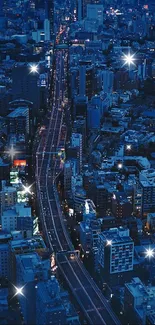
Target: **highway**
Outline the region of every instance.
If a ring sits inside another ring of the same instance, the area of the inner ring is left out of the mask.
[[[43,232],[46,242],[50,248],[51,252],[55,252],[58,267],[65,279],[73,294],[80,306],[89,324],[99,325],[102,324],[106,325],[120,324],[113,312],[109,304],[85,268],[82,262],[76,253],[69,253],[74,250],[64,223],[63,216],[56,186],[56,180],[62,170],[63,165],[60,157],[57,153],[65,146],[66,132],[66,128],[63,121],[64,113],[64,105],[67,105],[67,87],[65,82],[67,74],[67,50],[55,50],[54,88],[52,93],[53,99],[52,107],[48,111],[44,127],[42,132],[39,136],[38,146],[36,153],[36,167],[35,174],[37,199],[39,207],[40,219],[42,226]]]

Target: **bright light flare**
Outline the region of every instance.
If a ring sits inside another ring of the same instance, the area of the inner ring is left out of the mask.
[[[134,64],[135,58],[134,56],[136,55],[134,54],[131,55],[129,52],[126,56],[126,54],[123,54],[124,65],[122,66],[127,65],[130,67],[132,65],[136,65]]]
[[[13,297],[13,298],[18,295],[19,296],[24,296],[25,298],[23,291],[24,286],[19,288],[14,285],[13,285],[16,291]]]
[[[38,65],[30,65],[30,73],[39,73],[38,70]]]
[[[146,249],[145,253],[145,257],[150,259],[154,257],[155,257],[155,253],[154,249],[149,248],[147,249]]]
[[[126,149],[130,151],[131,149],[131,145],[129,143],[126,147]]]
[[[112,240],[107,240],[106,245],[107,246],[111,246],[112,244]]]
[[[27,186],[23,185],[24,190],[24,194],[30,194],[31,195],[32,194],[31,190],[30,190],[33,184],[29,185],[31,186]]]
[[[8,154],[9,154],[12,160],[13,160],[16,153],[17,153],[13,145],[12,145],[10,149],[8,150]]]
[[[120,163],[118,165],[118,169],[122,169],[123,165],[124,164]]]

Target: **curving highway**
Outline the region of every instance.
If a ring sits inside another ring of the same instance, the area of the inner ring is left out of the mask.
[[[56,185],[56,180],[62,170],[62,164],[61,159],[58,153],[65,144],[65,136],[66,130],[63,123],[64,111],[64,106],[67,102],[67,88],[66,84],[67,68],[67,52],[64,49],[55,51],[54,85],[53,92],[53,101],[52,108],[48,111],[45,123],[45,126],[40,136],[38,147],[36,153],[36,169],[35,173],[36,183],[36,191],[40,214],[40,218],[42,225],[43,231],[46,241],[52,252],[56,252],[57,263],[60,270],[82,310],[89,324],[99,325],[102,324],[106,325],[120,324],[107,301],[87,271],[76,253],[71,254],[69,252],[74,250],[63,221],[63,217],[58,195]]]

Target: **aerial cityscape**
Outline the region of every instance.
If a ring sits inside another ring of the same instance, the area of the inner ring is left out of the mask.
[[[0,325],[155,325],[155,0],[0,0]]]

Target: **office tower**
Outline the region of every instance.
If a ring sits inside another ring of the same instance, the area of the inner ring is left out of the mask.
[[[0,17],[2,14],[3,8],[4,0],[0,0]]]
[[[17,205],[13,207],[15,208],[8,209],[4,211],[3,212],[1,217],[2,223],[2,230],[10,232],[10,231],[17,230],[21,230],[23,234],[23,237],[27,237],[28,238],[32,237],[33,233],[33,221],[31,213],[31,208],[28,207],[23,205],[24,204],[15,204]]]
[[[72,170],[71,161],[66,161],[64,165],[64,187],[65,193],[66,195],[68,191],[71,191],[71,186]]]
[[[101,25],[103,24],[103,5],[95,4],[88,4],[87,7],[87,19],[88,19],[96,20],[100,26]]]
[[[5,180],[3,179],[8,180],[9,180],[10,174],[10,164],[3,161],[1,157],[0,159],[0,180]]]
[[[31,325],[36,324],[36,295],[37,285],[42,281],[47,281],[49,277],[50,264],[50,260],[48,260],[42,261],[38,254],[35,252],[31,253],[25,254],[20,254],[16,256],[16,286],[19,288],[23,288],[23,295],[18,295],[19,302],[21,309],[21,311],[23,315],[24,321],[27,325]]]
[[[123,192],[117,192],[113,195],[112,200],[112,211],[113,215],[117,218],[123,218],[130,217],[133,211],[132,205],[127,198],[126,194]]]
[[[112,283],[118,284],[126,278],[130,277],[131,273],[133,269],[134,249],[134,244],[133,240],[129,236],[129,229],[120,227],[121,228],[112,228],[107,231],[102,232],[99,236],[98,249],[98,260],[100,268],[101,274],[106,278],[107,282]]]
[[[41,236],[37,236],[37,235],[31,238],[27,239],[19,238],[13,238],[13,239],[9,244],[10,255],[9,274],[9,279],[12,283],[16,284],[16,267],[17,269],[16,260],[16,256],[22,254],[20,255],[25,254],[25,255],[29,253],[36,252],[42,257],[47,257],[48,255],[48,250]]]
[[[102,88],[105,93],[109,93],[110,91],[110,94],[113,90],[114,78],[114,72],[109,70],[105,70],[101,72],[102,78]]]
[[[97,184],[95,188],[94,193],[96,193],[95,203],[98,214],[102,217],[105,217],[107,212],[108,206],[108,192],[105,186],[103,185]]]
[[[87,96],[89,100],[90,100],[93,94],[94,90],[93,80],[94,76],[94,66],[93,66],[91,61],[89,60],[80,60],[79,63],[79,95],[82,96]]]
[[[41,115],[44,110],[45,110],[47,106],[48,88],[47,78],[46,74],[40,74],[39,71],[39,66],[35,63],[36,64],[17,63],[14,67],[12,71],[12,89],[13,99],[15,100],[19,100],[16,102],[21,102],[21,106],[22,104],[22,100],[24,103],[26,99],[28,101],[30,102],[28,106],[32,106],[32,116],[35,117]]]
[[[9,274],[9,242],[11,239],[11,234],[8,234],[4,232],[1,232],[0,235],[0,278],[8,278]]]
[[[60,288],[58,282],[54,276],[52,276],[51,279],[45,282],[40,282],[37,284],[36,295],[36,325],[50,324],[57,325],[65,325],[66,323],[66,311],[64,306],[63,305],[60,294]]]
[[[46,18],[49,20],[50,24],[50,39],[51,41],[54,37],[54,0],[46,0]]]
[[[73,131],[74,133],[78,133],[82,135],[82,142],[83,150],[87,149],[86,148],[86,119],[81,116],[80,116],[74,121],[73,126]]]
[[[2,188],[0,192],[0,202],[1,212],[5,210],[14,206],[17,202],[17,189],[15,187],[11,186],[6,186],[3,182]]]
[[[86,199],[85,202],[83,214],[83,221],[86,222],[89,220],[97,219],[96,218],[96,208],[93,201],[89,199]]]
[[[88,103],[87,116],[87,126],[88,130],[95,129],[99,130],[100,126],[101,116],[101,112],[100,107],[96,106],[98,105],[93,105],[90,103],[89,105]]]
[[[35,0],[35,8],[36,10],[41,9],[45,9],[45,0]]]
[[[139,183],[138,183],[136,191],[140,192],[139,193],[139,201],[140,205],[141,215],[147,215],[147,213],[150,213],[155,211],[155,184],[154,180],[155,176],[155,169],[149,169],[147,170],[143,170],[139,175]]]
[[[71,182],[71,188],[73,196],[74,196],[76,190],[76,186],[81,187],[83,186],[83,180],[82,175],[74,175],[73,177],[72,175]]]
[[[86,198],[86,194],[85,190],[81,187],[79,187],[77,186],[75,191],[74,198],[74,207],[75,213],[81,214],[82,215],[85,203]]]
[[[83,251],[86,255],[90,253],[92,246],[92,232],[90,227],[89,222],[85,222],[84,221],[80,222],[80,241],[81,247]]]
[[[98,263],[98,243],[99,235],[101,232],[101,221],[96,219],[97,220],[87,220],[85,223],[84,221],[80,222],[80,243],[84,254],[91,254],[91,256],[92,256],[95,269],[97,269]]]
[[[132,318],[132,319],[130,317],[130,322],[132,321],[132,324],[142,324],[153,325],[155,322],[155,314],[154,310],[155,298],[155,286],[150,285],[145,285],[138,277],[134,277],[131,282],[125,284],[124,301],[124,309],[125,313],[129,311]]]
[[[26,64],[16,64],[13,69],[12,72],[12,87],[13,99],[22,99],[31,101],[33,104],[33,110],[34,114],[38,113],[40,105],[40,94],[38,85],[39,79],[39,74],[34,72],[31,73],[31,66]]]
[[[74,101],[74,110],[73,114],[74,118],[78,117],[79,116],[86,117],[87,115],[88,98],[88,97],[84,95],[83,96],[79,95],[77,96],[75,96]]]
[[[77,2],[77,20],[80,21],[83,19],[83,0],[76,0]]]
[[[45,41],[50,41],[50,23],[49,19],[45,19],[44,22],[44,29]]]
[[[18,108],[17,108],[13,111],[7,115],[7,118],[8,134],[12,134],[19,135],[23,134],[26,136],[28,136],[30,131],[30,125],[29,112],[29,108],[23,107],[25,108],[22,107]]]
[[[87,6],[89,5],[102,4],[102,0],[83,0],[83,18],[86,18],[87,12]]]
[[[72,133],[71,140],[71,146],[75,148],[79,148],[79,161],[80,171],[82,168],[82,153],[83,149],[82,144],[82,135],[78,133]]]

